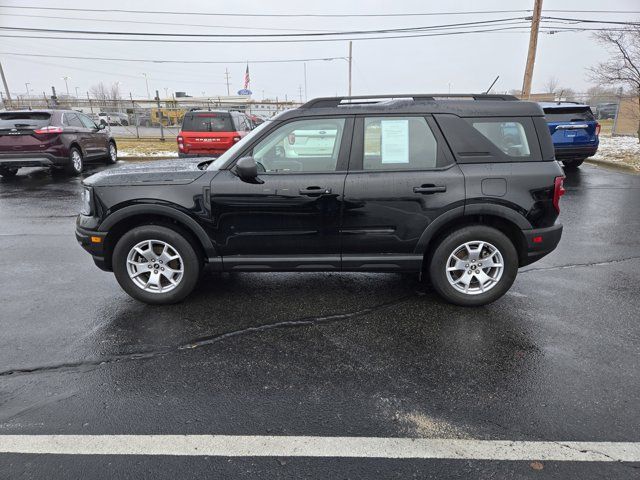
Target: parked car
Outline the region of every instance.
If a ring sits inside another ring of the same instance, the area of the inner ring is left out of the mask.
[[[611,119],[615,118],[617,111],[618,107],[618,103],[601,103],[596,105],[596,112],[595,112],[597,119]]]
[[[512,285],[519,267],[532,264],[556,248],[563,229],[557,222],[564,175],[556,160],[549,132],[541,106],[506,95],[429,96],[396,95],[392,100],[372,97],[366,105],[357,97],[315,99],[260,125],[217,159],[152,163],[107,170],[85,179],[82,212],[77,218],[76,237],[101,269],[112,271],[123,289],[134,298],[154,305],[182,301],[194,288],[205,263],[217,271],[238,272],[308,271],[411,272],[427,276],[437,292],[449,302],[466,306],[484,305],[501,297]],[[291,135],[319,131],[332,132],[329,147],[322,142],[301,154],[285,148]],[[200,117],[194,113],[198,125],[213,123],[210,116]]]
[[[0,176],[13,178],[21,167],[41,166],[64,170],[71,175],[77,175],[82,172],[85,162],[102,161],[114,164],[117,160],[117,147],[115,141],[102,125],[98,125],[85,114],[70,110],[30,110],[0,112]]]
[[[594,155],[597,151],[599,143],[600,124],[596,120],[589,106],[570,102],[547,103],[541,102],[554,146],[556,159],[562,162],[566,169],[576,169],[583,163],[585,159]]]
[[[244,137],[252,128],[251,122],[244,113],[232,111],[191,110],[185,114],[182,125],[177,138],[179,157],[219,156]]]
[[[113,126],[127,126],[130,124],[128,115],[124,113],[116,112],[100,112],[98,115],[100,123],[106,126],[108,125]]]

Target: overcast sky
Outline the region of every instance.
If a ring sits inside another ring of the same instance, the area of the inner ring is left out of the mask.
[[[260,1],[131,0],[85,1],[0,0],[0,26],[175,33],[282,33],[278,31],[254,29],[343,30],[411,27],[523,16],[527,14],[500,13],[446,16],[349,18],[267,18],[172,15],[10,9],[8,5],[19,5],[148,10],[153,13],[161,10],[224,13],[387,13],[530,9],[534,0],[460,0],[453,2],[418,0],[376,1],[366,0],[307,2],[298,0]],[[239,44],[186,44],[1,38],[0,56],[11,91],[15,95],[26,93],[25,81],[33,92],[50,94],[52,84],[61,93],[65,92],[64,76],[69,76],[69,92],[85,95],[90,86],[102,81],[108,84],[119,81],[122,94],[147,97],[143,73],[148,73],[151,90],[185,91],[193,96],[225,94],[225,66],[230,72],[232,94],[242,87],[245,64],[195,65],[164,64],[16,57],[6,53],[30,53],[95,57],[233,61],[347,56],[347,42]],[[486,89],[496,76],[501,75],[495,90],[504,91],[521,87],[529,37],[527,33],[496,32],[488,33],[401,39],[354,41],[353,94],[436,92],[476,92]],[[583,92],[590,84],[584,68],[606,59],[606,51],[594,42],[588,32],[540,35],[532,91],[541,91],[549,76],[556,76],[562,86]],[[300,87],[304,88],[303,63],[250,64],[251,82],[254,97],[298,98]],[[307,62],[307,96],[311,97],[347,93],[347,62],[343,60]],[[640,10],[639,0],[544,0],[544,9],[607,10]],[[595,19],[638,20],[637,14],[615,15],[600,13],[549,13],[548,15]],[[34,18],[7,14],[67,17],[76,19]],[[127,23],[123,21],[164,22],[170,25]],[[210,27],[182,26],[178,24],[202,24]],[[5,34],[27,34],[5,30]]]

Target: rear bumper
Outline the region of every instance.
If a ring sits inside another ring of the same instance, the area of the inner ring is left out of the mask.
[[[0,167],[9,168],[34,167],[45,166],[49,167],[66,165],[69,161],[69,159],[65,157],[61,157],[41,152],[35,153],[0,153]]]
[[[575,147],[554,147],[555,154],[556,160],[573,159],[582,159],[593,156],[597,152],[598,148],[598,144],[594,145]]]
[[[520,257],[520,266],[522,267],[530,264],[540,259],[553,251],[558,245],[562,235],[563,227],[560,223],[551,227],[528,230],[523,231],[525,239],[525,250]]]
[[[106,234],[105,232],[100,232],[87,229],[80,226],[77,221],[75,235],[78,242],[86,251],[90,253],[96,265],[101,269],[107,271],[111,271],[110,267],[105,260],[104,241]]]

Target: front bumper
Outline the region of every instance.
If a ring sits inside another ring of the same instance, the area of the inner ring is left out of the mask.
[[[523,232],[525,239],[525,250],[520,257],[520,266],[523,267],[541,259],[543,257],[552,252],[558,245],[562,236],[563,226],[559,224],[550,227],[537,229],[525,230]]]
[[[69,163],[69,159],[65,157],[59,157],[54,155],[41,152],[30,153],[18,153],[0,154],[0,167],[7,168],[35,167],[39,167],[43,166],[47,167],[64,165]]]
[[[82,215],[78,217],[76,225],[75,235],[78,242],[86,251],[90,253],[96,265],[101,269],[107,271],[111,271],[111,266],[105,261],[105,249],[104,245],[106,233],[88,229],[79,225]]]

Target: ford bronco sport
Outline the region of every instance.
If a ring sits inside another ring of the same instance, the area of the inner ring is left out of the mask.
[[[101,269],[112,271],[126,293],[144,302],[159,304],[181,301],[194,289],[204,264],[224,272],[323,271],[376,272],[414,272],[428,277],[435,290],[450,303],[474,307],[499,299],[511,286],[519,269],[550,253],[560,241],[562,226],[556,223],[563,186],[563,171],[555,159],[552,142],[541,106],[504,95],[422,95],[371,97],[318,98],[260,125],[218,158],[154,162],[100,172],[84,180],[83,207],[77,219],[76,237]],[[300,148],[294,147],[299,140],[306,143]]]

